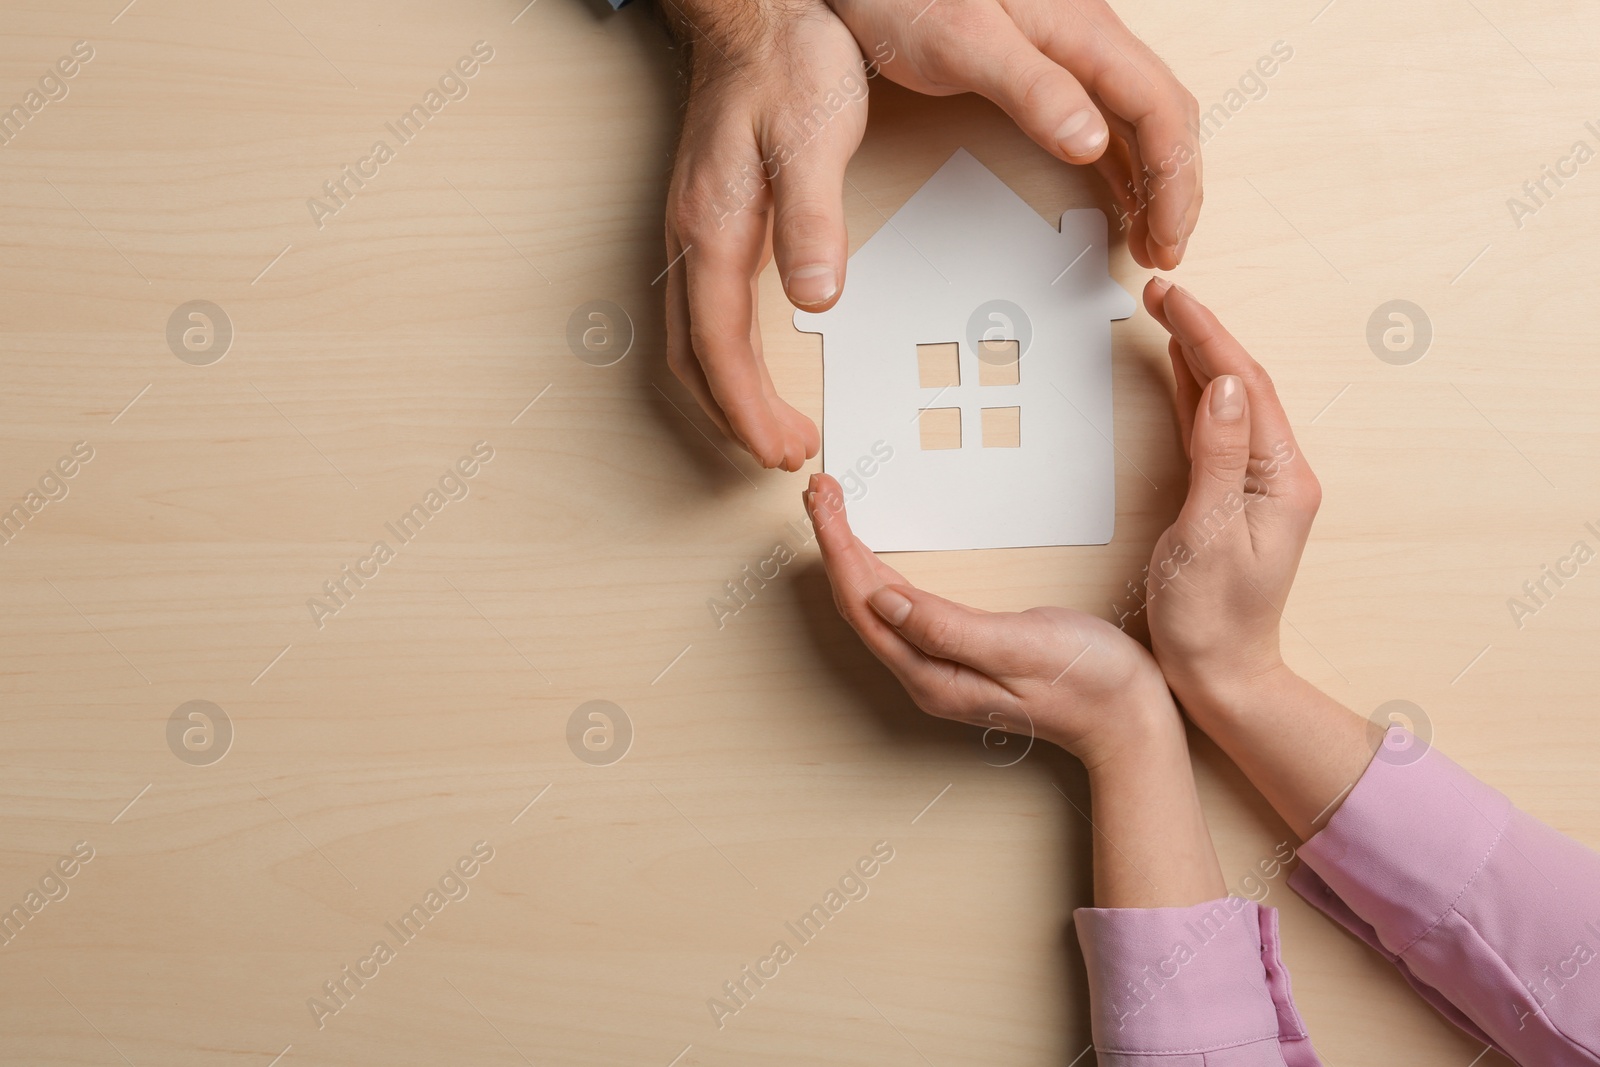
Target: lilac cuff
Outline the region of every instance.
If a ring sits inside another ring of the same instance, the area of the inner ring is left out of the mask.
[[[1429,1003],[1470,1035],[1526,1065],[1600,1065],[1600,856],[1515,808],[1509,800],[1400,727],[1395,727],[1330,822],[1299,850],[1304,862],[1288,882],[1299,894],[1389,959]]]
[[[1292,999],[1288,976],[1280,961],[1276,910],[1238,897],[1230,897],[1185,908],[1135,909],[1078,908],[1074,916],[1088,971],[1094,1044],[1101,1067],[1150,1067],[1153,1056],[1165,1067],[1320,1067]]]

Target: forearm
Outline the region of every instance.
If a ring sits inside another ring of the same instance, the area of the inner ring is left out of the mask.
[[[1220,685],[1205,694],[1191,689],[1179,695],[1192,720],[1233,760],[1297,835],[1304,840],[1325,824],[1366,769],[1383,738],[1383,730],[1349,710],[1283,666],[1244,686]]]
[[[1600,940],[1600,855],[1543,824],[1421,740],[1396,727],[1340,807],[1298,851],[1303,862],[1288,883],[1306,899],[1390,959],[1428,1002],[1476,1039],[1494,1045],[1517,1063],[1532,1065],[1600,1064],[1600,975],[1592,966]]]
[[[1211,1053],[1237,1067],[1315,1067],[1317,1061],[1291,998],[1279,955],[1276,912],[1240,897],[1228,896],[1197,796],[1182,721],[1162,682],[1159,700],[1165,711],[1141,723],[1136,742],[1123,745],[1103,759],[1088,762],[1094,818],[1095,908],[1078,909],[1074,917],[1088,972],[1092,1029],[1099,1062],[1107,1067],[1147,1067],[1212,1062]]]
[[[1164,685],[1144,698],[1141,725],[1134,737],[1088,767],[1094,840],[1094,894],[1097,908],[1183,907],[1223,896],[1226,887],[1198,798],[1182,721]]]

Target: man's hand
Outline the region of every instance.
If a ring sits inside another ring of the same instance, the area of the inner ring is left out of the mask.
[[[777,396],[763,360],[757,310],[757,276],[775,254],[784,290],[796,307],[815,312],[832,307],[844,285],[847,246],[842,197],[845,169],[865,131],[868,69],[918,91],[939,95],[975,91],[997,102],[1033,138],[1063,161],[1095,165],[1109,183],[1128,228],[1130,252],[1145,267],[1172,268],[1181,260],[1199,212],[1202,194],[1195,102],[1154,54],[1098,0],[834,0],[832,10],[821,0],[661,0],[690,53],[690,96],[668,200],[666,224],[668,363],[718,426],[766,466],[796,470],[819,449],[813,422]]]
[[[757,277],[774,252],[786,293],[797,307],[818,312],[833,305],[843,286],[847,247],[842,195],[845,168],[865,132],[867,83],[860,52],[849,32],[820,0],[663,0],[663,6],[690,50],[691,91],[669,194],[666,217],[668,364],[718,426],[766,466],[796,471],[820,446],[813,422],[777,396],[764,362],[757,312]]]
[[[1121,22],[1104,0],[828,0],[865,50],[886,42],[895,58],[882,64],[883,76],[915,91],[936,96],[976,91],[1004,109],[1025,133],[1058,158],[1071,163],[1096,165],[1117,199],[1129,231],[1129,251],[1142,267],[1171,270],[1180,263],[1201,208],[1202,190],[1197,104],[1163,62]]]
[[[1183,441],[1192,466],[1188,496],[1177,519],[1156,543],[1148,574],[1147,590],[1152,647],[1173,691],[1203,726],[1209,713],[1235,703],[1251,685],[1284,669],[1278,639],[1282,611],[1322,495],[1319,484],[1299,448],[1270,378],[1208,310],[1188,292],[1159,279],[1150,281],[1143,293],[1147,309],[1170,332],[1169,353],[1176,381],[1175,403]]]

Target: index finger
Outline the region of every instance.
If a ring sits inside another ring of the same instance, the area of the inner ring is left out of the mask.
[[[711,393],[738,439],[766,468],[779,466],[785,457],[783,428],[769,401],[750,336],[756,307],[750,286],[759,262],[760,247],[765,238],[764,227],[756,235],[723,232],[702,225],[679,235],[684,245],[682,267],[689,311],[689,345],[703,370]],[[731,231],[748,228],[748,219],[729,225]]]
[[[1212,312],[1181,286],[1172,286],[1163,296],[1162,309],[1176,339],[1190,350],[1209,379],[1228,374],[1239,376],[1245,386],[1251,413],[1251,456],[1262,466],[1285,462],[1301,456],[1290,422],[1268,374],[1224,327]],[[1309,467],[1302,462],[1297,469],[1309,472]]]
[[[1138,153],[1142,160],[1146,193],[1152,258],[1161,270],[1177,267],[1199,214],[1202,197],[1202,173],[1195,100],[1170,70],[1103,2],[1090,3],[1049,5],[1039,30],[1049,36],[1040,48],[1072,71],[1108,109],[1134,127]]]
[[[927,655],[889,623],[868,602],[869,595],[890,583],[909,588],[911,584],[869,550],[850,529],[839,484],[828,475],[814,475],[805,498],[839,612],[878,659],[886,665],[916,702],[930,713],[956,718],[960,709],[980,707],[992,693],[993,684],[965,665]]]
[[[866,597],[874,590],[890,582],[903,583],[904,579],[880,560],[857,538],[849,527],[842,493],[836,481],[827,475],[814,475],[804,498],[839,612],[874,653],[905,683],[911,671],[916,669],[919,652],[870,607]]]
[[[789,434],[767,388],[760,357],[752,341],[756,312],[754,281],[762,266],[768,228],[770,193],[764,178],[746,199],[728,199],[722,185],[760,170],[750,159],[759,158],[753,140],[747,146],[720,113],[707,117],[697,115],[687,118],[668,204],[668,228],[680,247],[667,272],[687,307],[687,337],[679,325],[671,340],[687,348],[704,373],[705,384],[738,441],[767,468],[785,465],[791,452],[803,453],[793,467],[803,461],[804,446],[790,447]]]

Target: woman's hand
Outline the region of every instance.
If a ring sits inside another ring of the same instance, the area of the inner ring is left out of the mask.
[[[819,449],[818,431],[810,419],[777,396],[763,359],[757,308],[757,278],[774,252],[786,292],[796,306],[815,312],[833,306],[843,285],[847,240],[842,198],[845,169],[865,130],[867,85],[862,57],[848,30],[820,0],[663,0],[663,7],[690,51],[690,94],[668,197],[666,219],[668,364],[719,428],[765,466],[796,470]]]
[[[1154,659],[1147,650],[1107,621],[1069,608],[1041,607],[1018,613],[992,613],[966,607],[915,588],[862,544],[849,527],[842,492],[833,477],[815,475],[805,496],[839,611],[875,655],[890,669],[922,710],[939,717],[1036,736],[1066,748],[1092,769],[1141,752],[1154,737],[1175,738],[1178,751],[1184,747],[1177,713]]]
[[[1144,289],[1146,308],[1170,332],[1169,353],[1176,381],[1176,409],[1184,444],[1192,465],[1189,494],[1177,519],[1156,543],[1146,581],[1152,647],[1169,684],[1185,707],[1203,720],[1212,710],[1239,703],[1246,691],[1284,668],[1278,640],[1283,608],[1321,498],[1320,486],[1299,448],[1270,378],[1206,308],[1185,290],[1155,278]]]
[[[1082,761],[1087,771],[1093,815],[1095,902],[1105,908],[1182,907],[1222,896],[1223,881],[1196,791],[1181,717],[1149,651],[1105,620],[1069,609],[1045,607],[1017,613],[990,613],[969,608],[916,589],[874,555],[850,530],[838,482],[817,474],[805,498],[840,612],[924,711],[937,716],[1041,738],[1063,746]]]
[[[1197,104],[1166,65],[1124,25],[1104,0],[828,0],[866,52],[888,46],[893,57],[880,63],[884,77],[929,96],[976,92],[996,103],[1037,143],[1066,163],[1095,165],[1109,185],[1129,229],[1129,250],[1145,268],[1174,269],[1181,260],[1201,208],[1202,188]]]
[[[1188,496],[1178,518],[1157,543],[1147,577],[1149,620],[1154,652],[1167,681],[1191,718],[1234,760],[1296,833],[1307,838],[1334,813],[1383,740],[1383,730],[1316,689],[1285,666],[1278,644],[1282,614],[1321,496],[1321,488],[1298,446],[1269,376],[1190,293],[1158,279],[1146,285],[1146,308],[1169,330],[1178,420],[1192,466]]]

